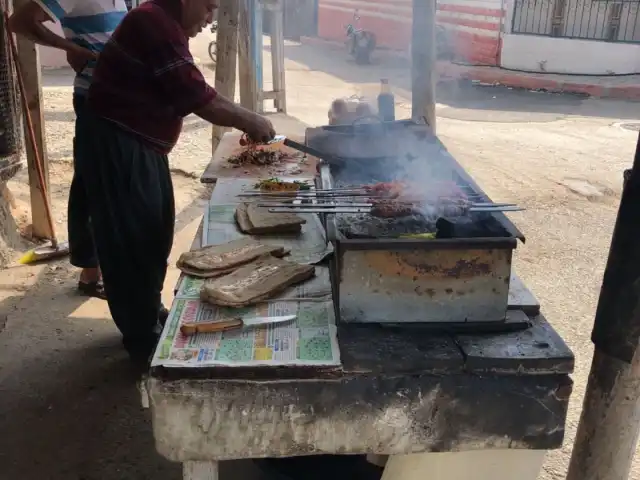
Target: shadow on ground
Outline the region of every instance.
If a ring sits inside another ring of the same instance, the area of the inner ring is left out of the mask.
[[[69,267],[66,258],[37,267],[15,267],[1,272],[0,291],[4,297],[0,304],[0,326],[0,409],[0,480],[45,478],[51,480],[176,480],[181,478],[181,466],[165,460],[155,450],[149,411],[142,409],[137,383],[142,372],[131,365],[104,302],[75,294],[76,271]],[[202,216],[202,201],[210,192],[202,187],[200,194],[193,197],[177,216],[175,231],[179,232]]]

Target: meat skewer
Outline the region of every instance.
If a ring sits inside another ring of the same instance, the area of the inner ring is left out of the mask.
[[[355,202],[333,202],[329,203],[306,204],[305,206],[309,208],[331,208],[335,207],[340,208],[347,208],[351,207],[356,208],[363,208],[367,207],[371,208],[385,202],[365,202],[361,203]],[[489,208],[516,207],[516,204],[508,203],[489,203],[491,202],[481,203],[472,202],[465,205],[469,208],[478,208],[482,207]],[[257,204],[260,207],[285,207],[296,208],[296,205],[289,202],[266,202]],[[387,202],[390,203],[397,203],[409,205],[414,205],[418,208],[419,204],[414,204],[410,202]]]
[[[403,204],[379,204],[373,207],[341,207],[332,206],[322,207],[317,205],[286,207],[277,207],[269,208],[269,212],[274,213],[322,213],[326,214],[341,213],[368,213],[374,216],[385,218],[395,218],[417,214],[421,213],[414,206]],[[468,212],[473,213],[484,212],[488,213],[499,212],[506,212],[523,211],[524,208],[515,206],[497,207],[483,206],[485,207],[471,207],[462,212],[450,212],[435,210],[436,213],[442,213],[439,215],[445,217],[458,216]]]

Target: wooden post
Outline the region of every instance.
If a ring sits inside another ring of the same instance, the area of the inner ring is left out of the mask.
[[[220,94],[234,102],[235,93],[236,70],[238,47],[238,28],[239,4],[238,0],[221,0],[217,15],[218,15],[218,25],[216,45],[215,88]],[[226,128],[215,125],[212,128],[212,155],[214,154],[226,130]]]
[[[49,190],[49,173],[43,114],[41,77],[41,73],[38,49],[34,43],[22,36],[17,37],[18,54],[28,102],[22,108],[29,109],[34,125],[36,145],[43,163],[42,169],[47,195]],[[36,154],[29,139],[25,120],[24,124],[26,153],[29,179],[33,237],[52,239],[54,233],[51,229],[47,220],[45,202],[45,195],[39,186],[38,175],[36,168]],[[31,0],[15,0],[14,5],[18,8]]]
[[[239,15],[238,38],[238,67],[239,77],[240,99],[242,106],[254,112],[258,110],[257,82],[255,76],[256,72],[252,65],[252,61],[250,40],[251,32],[250,21],[249,0],[238,0],[240,9]]]
[[[639,134],[633,167],[624,186],[607,264],[605,271],[592,335],[595,351],[568,474],[567,480],[628,480],[640,430],[640,353],[637,348],[640,338],[640,248],[637,243],[640,236],[640,218],[638,206],[640,202],[640,138]]]
[[[256,112],[262,113],[264,108],[263,95],[263,33],[263,17],[261,0],[246,0],[249,6],[248,11],[250,19],[249,21],[250,33],[250,51],[251,67],[254,71],[253,75],[254,89],[256,100]]]
[[[411,47],[412,67],[412,117],[416,119],[424,117],[435,134],[436,128],[435,101],[436,67],[435,31],[436,27],[435,20],[435,0],[413,0],[412,39]]]
[[[272,20],[271,29],[271,46],[272,68],[272,73],[274,97],[274,104],[276,111],[286,114],[286,99],[285,76],[284,53],[284,34],[283,30],[284,16],[283,0],[277,0],[271,8],[271,16]]]

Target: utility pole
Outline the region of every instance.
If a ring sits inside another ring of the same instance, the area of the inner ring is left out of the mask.
[[[412,65],[412,115],[413,119],[425,118],[435,135],[436,129],[435,101],[436,79],[436,37],[435,33],[436,29],[435,19],[436,7],[436,0],[413,0],[412,35],[411,51]]]
[[[640,134],[639,136],[633,165],[624,186],[603,281],[592,334],[595,350],[579,425],[571,459],[567,480],[624,480],[628,479],[640,432],[640,354],[638,347],[640,336]]]

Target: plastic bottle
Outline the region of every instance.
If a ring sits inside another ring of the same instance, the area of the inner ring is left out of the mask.
[[[387,79],[381,79],[381,88],[380,93],[377,98],[378,106],[378,111],[379,115],[383,121],[395,121],[395,99],[393,94],[391,91],[389,83]]]

